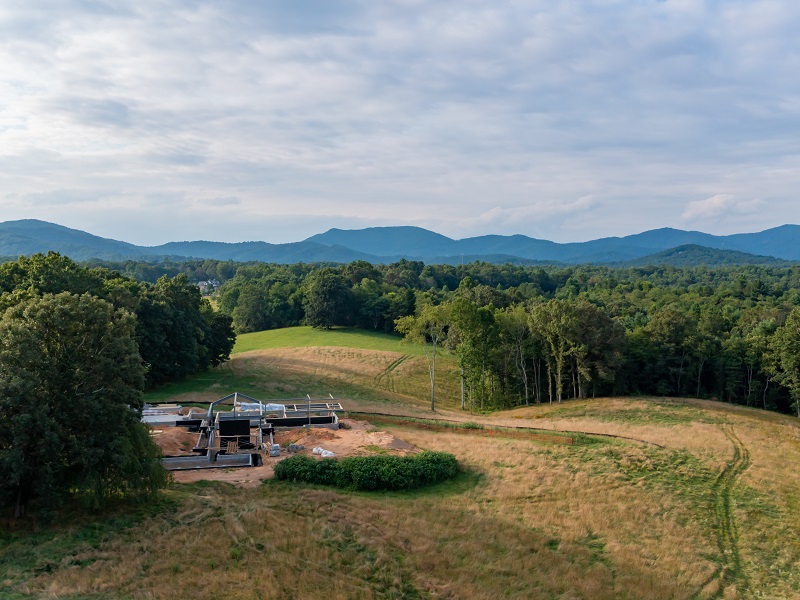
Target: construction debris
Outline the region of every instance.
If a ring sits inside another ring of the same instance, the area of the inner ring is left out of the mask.
[[[319,455],[326,458],[333,457],[334,455],[333,451],[326,450],[321,447],[317,447],[313,448],[312,453],[316,455]]]

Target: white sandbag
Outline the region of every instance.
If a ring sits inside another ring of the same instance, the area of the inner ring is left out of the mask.
[[[326,450],[324,450],[321,452],[321,456],[324,458],[329,458],[334,457],[334,452]]]
[[[320,455],[323,451],[324,450],[320,447],[315,447],[314,449],[313,447],[312,453],[316,455]]]

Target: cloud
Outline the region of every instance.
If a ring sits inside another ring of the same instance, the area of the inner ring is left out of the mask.
[[[599,205],[592,196],[586,196],[569,201],[545,201],[521,206],[509,207],[496,206],[476,217],[462,220],[461,229],[465,232],[478,233],[482,232],[513,231],[520,233],[540,230],[544,227],[550,226],[557,220],[562,220],[576,214],[584,214]]]
[[[682,219],[687,221],[700,218],[715,219],[722,215],[728,211],[733,202],[733,197],[725,194],[719,194],[703,200],[690,202],[682,214]]]
[[[71,207],[72,209],[89,206],[106,200],[106,198],[98,195],[97,191],[92,189],[82,190],[75,190],[63,189],[25,195],[20,200],[28,205],[35,204],[50,209],[56,206]]]
[[[800,219],[795,190],[800,188],[800,80],[785,75],[800,69],[800,6],[774,0],[555,3],[542,0],[498,4],[487,0],[447,3],[304,0],[274,3],[144,0],[123,8],[98,0],[45,0],[41,3],[5,3],[0,13],[0,187],[10,200],[0,200],[0,218],[54,218],[53,206],[64,190],[80,190],[79,197],[103,198],[108,208],[74,202],[69,225],[97,223],[105,236],[120,231],[143,243],[163,241],[154,228],[127,229],[120,209],[151,210],[157,198],[178,238],[236,236],[245,213],[267,241],[291,241],[307,233],[304,223],[325,223],[328,217],[352,223],[424,225],[454,236],[482,233],[534,233],[555,239],[622,234],[704,218],[716,234],[732,227],[766,227]],[[219,199],[239,199],[226,210]]]
[[[241,204],[241,199],[236,197],[220,197],[218,198],[210,198],[202,200],[197,200],[197,202],[203,205],[215,207],[235,206]]]
[[[72,117],[79,123],[91,126],[104,127],[129,127],[132,123],[130,107],[122,101],[106,99],[76,98],[62,97],[53,103],[53,110],[64,113]]]
[[[733,215],[750,215],[762,209],[766,205],[762,199],[751,199],[747,200],[737,199],[733,196],[728,194],[718,194],[703,200],[689,202],[680,217],[685,221],[693,221],[697,219],[705,219],[713,221]]]

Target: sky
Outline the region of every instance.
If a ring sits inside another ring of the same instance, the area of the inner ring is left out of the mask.
[[[634,233],[665,226],[722,234],[757,231],[800,219],[800,3],[789,0],[397,0],[393,1],[287,0],[220,0],[108,2],[101,0],[1,0],[0,5],[0,221],[35,218],[134,243],[151,245],[180,240],[291,242],[336,227],[347,229],[392,225],[418,225],[455,238],[487,234],[521,234],[563,242]]]

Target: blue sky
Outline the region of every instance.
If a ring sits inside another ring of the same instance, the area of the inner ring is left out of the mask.
[[[39,218],[134,243],[152,244],[185,239],[296,241],[332,227],[353,228],[383,225],[419,225],[456,238],[489,233],[522,234],[560,241],[576,241],[670,226],[721,234],[759,230],[800,219],[800,4],[786,0],[563,0],[345,2],[337,0],[106,2],[102,0],[7,0],[0,4],[0,220]]]

